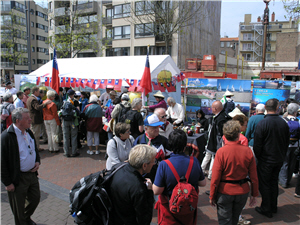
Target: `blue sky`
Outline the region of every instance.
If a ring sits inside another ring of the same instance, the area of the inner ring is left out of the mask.
[[[261,0],[222,0],[221,13],[221,29],[220,33],[221,37],[225,37],[225,33],[228,37],[238,37],[239,27],[239,23],[244,21],[244,14],[252,14],[251,22],[256,22],[258,15],[262,17],[265,7],[265,3]],[[275,20],[282,21],[287,21],[284,17],[286,13],[283,7],[283,4],[281,0],[273,0],[269,3],[270,15],[271,20],[271,14],[275,11]]]

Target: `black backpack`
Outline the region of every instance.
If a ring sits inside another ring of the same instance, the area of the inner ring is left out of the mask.
[[[126,113],[125,117],[125,121],[124,122],[131,125],[131,127],[134,120],[134,115],[135,117],[136,113],[140,113],[134,110],[130,110]]]
[[[108,194],[106,190],[109,186],[112,176],[119,170],[124,167],[128,163],[121,163],[116,165],[110,170],[103,170],[89,175],[79,180],[74,186],[71,190],[69,195],[70,199],[70,213],[74,219],[75,224],[88,225],[108,225],[110,218],[110,213],[113,207]]]
[[[76,111],[75,108],[72,103],[71,103],[67,101],[63,104],[61,112],[61,116],[63,119],[63,120],[67,121],[71,121],[75,120],[75,115]]]
[[[119,111],[119,115],[116,122],[118,123],[119,122],[124,123],[126,120],[126,113],[132,108],[130,107],[125,107],[124,105],[120,103],[121,108],[122,108],[120,112]]]

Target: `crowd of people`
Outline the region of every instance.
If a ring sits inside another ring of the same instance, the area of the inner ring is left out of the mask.
[[[214,116],[208,117],[200,108],[196,113],[196,124],[204,129],[206,139],[205,156],[202,161],[195,157],[186,155],[187,135],[182,129],[175,129],[185,122],[184,108],[171,97],[167,98],[159,91],[154,94],[157,104],[143,107],[141,98],[136,98],[131,101],[126,90],[119,96],[112,86],[108,85],[105,92],[99,97],[94,94],[59,88],[59,93],[37,87],[30,88],[25,87],[23,91],[12,90],[11,84],[7,83],[7,92],[3,97],[1,107],[1,180],[8,192],[9,200],[15,219],[15,224],[36,224],[30,219],[39,202],[40,196],[37,175],[40,163],[39,151],[45,150],[40,148],[39,143],[44,134],[47,138],[48,151],[55,154],[63,147],[65,157],[79,157],[81,144],[86,141],[88,147],[87,155],[100,154],[99,147],[101,139],[106,133],[106,168],[109,170],[123,162],[129,162],[113,176],[109,193],[113,206],[113,212],[116,216],[111,218],[113,224],[150,224],[154,207],[158,212],[158,224],[197,224],[197,210],[192,206],[199,198],[190,203],[188,213],[181,214],[179,206],[176,214],[170,207],[171,198],[177,190],[179,182],[190,184],[189,188],[198,196],[199,188],[206,185],[206,177],[211,181],[210,188],[206,192],[209,196],[210,205],[217,206],[217,213],[219,224],[250,224],[251,222],[242,217],[242,211],[250,195],[249,206],[255,206],[260,192],[262,199],[261,205],[254,208],[259,213],[270,218],[277,213],[278,182],[284,188],[288,187],[293,175],[299,173],[299,162],[295,151],[299,150],[300,124],[298,118],[299,105],[290,99],[285,116],[278,115],[279,103],[278,99],[269,99],[265,104],[257,104],[255,114],[249,118],[237,107],[233,107],[232,93],[225,93],[226,102],[214,101],[211,106]],[[298,176],[295,197],[300,197],[300,176]],[[148,110],[149,115],[141,114],[142,110]],[[184,194],[191,194],[187,189],[183,189]],[[178,189],[178,195],[182,189]]]

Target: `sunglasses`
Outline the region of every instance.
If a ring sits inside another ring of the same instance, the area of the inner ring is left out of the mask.
[[[168,116],[166,115],[162,116],[160,117],[162,118],[166,118]]]

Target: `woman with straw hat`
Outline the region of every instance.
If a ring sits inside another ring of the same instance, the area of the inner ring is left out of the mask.
[[[159,91],[153,95],[158,103],[154,105],[150,106],[143,106],[143,108],[150,110],[152,112],[157,108],[163,108],[167,110],[168,106],[167,108],[167,104],[164,99],[165,98],[161,91]]]

